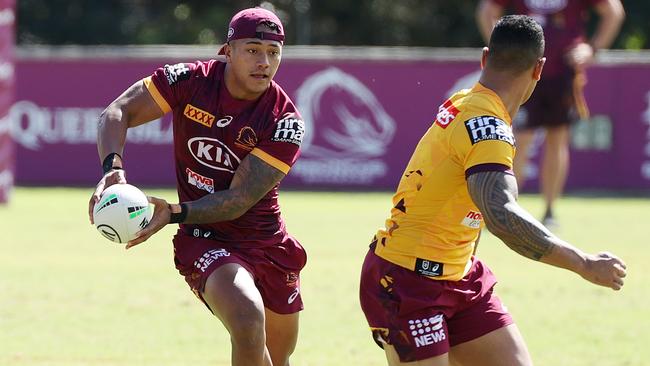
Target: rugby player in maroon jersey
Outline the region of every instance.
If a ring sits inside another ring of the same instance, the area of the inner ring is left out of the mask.
[[[524,107],[525,112],[519,122],[515,122],[514,129],[519,153],[515,156],[514,169],[519,187],[522,188],[526,179],[525,168],[528,163],[528,151],[534,139],[536,129],[541,128],[545,130],[544,152],[541,160],[540,179],[540,188],[545,200],[546,207],[542,222],[550,227],[558,225],[553,210],[554,201],[561,196],[569,169],[569,157],[570,125],[579,118],[588,118],[589,113],[582,90],[586,82],[585,69],[593,60],[596,50],[609,47],[614,40],[623,21],[625,13],[620,0],[482,0],[477,8],[476,15],[478,26],[485,41],[489,40],[493,26],[506,9],[510,9],[517,13],[529,15],[539,22],[543,29],[547,45],[545,55],[547,59],[544,73],[535,91]],[[598,15],[599,21],[595,32],[588,41],[585,35],[586,25],[586,15],[589,9],[593,9]]]
[[[106,108],[100,118],[98,133],[98,151],[103,164],[104,174],[89,202],[89,214],[105,188],[113,184],[126,183],[122,156],[127,129],[157,119],[169,112],[173,113],[174,151],[179,203],[170,204],[161,198],[149,197],[156,210],[151,222],[127,245],[127,249],[142,243],[167,224],[178,223],[180,227],[173,240],[175,266],[194,292],[221,321],[232,337],[232,365],[287,365],[297,342],[299,312],[302,308],[299,274],[306,262],[306,254],[299,242],[287,233],[278,204],[278,186],[298,157],[304,130],[304,124],[294,104],[273,78],[280,64],[284,37],[283,26],[275,14],[261,8],[250,8],[237,13],[230,22],[226,44],[220,49],[218,59],[163,66],[145,79],[136,82]]]

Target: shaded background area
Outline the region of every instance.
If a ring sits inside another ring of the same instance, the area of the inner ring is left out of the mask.
[[[100,1],[80,0],[22,0],[17,2],[17,41],[18,45],[37,44],[50,44],[54,45],[73,44],[85,45],[102,44],[116,45],[127,44],[214,44],[223,42],[230,17],[238,10],[260,4],[259,1],[229,1],[207,2],[203,1],[141,0]],[[479,47],[482,42],[474,20],[474,10],[479,0],[436,1],[426,0],[330,0],[326,1],[304,0],[276,0],[260,2],[262,6],[275,11],[283,21],[287,30],[287,44],[314,45],[374,45],[445,47]],[[626,20],[613,48],[630,49],[644,49],[650,46],[650,27],[647,22],[650,12],[650,2],[641,0],[623,1],[627,15]]]

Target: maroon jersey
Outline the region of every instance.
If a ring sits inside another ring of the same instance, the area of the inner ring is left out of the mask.
[[[304,132],[304,124],[295,106],[279,85],[272,81],[268,90],[256,100],[239,100],[232,97],[226,88],[224,78],[225,63],[212,60],[206,62],[184,63],[164,66],[155,71],[153,75],[142,80],[156,102],[164,112],[173,111],[174,144],[178,195],[180,202],[193,201],[216,191],[228,189],[235,171],[244,157],[249,154],[253,154],[286,174],[299,156],[299,148]],[[220,241],[232,246],[247,248],[258,248],[281,243],[289,239],[278,205],[278,185],[242,216],[232,221],[198,225],[181,225],[181,229],[190,232],[199,228],[202,235],[210,235]]]
[[[509,8],[519,14],[525,14],[534,18],[543,27],[546,44],[545,53],[547,59],[542,77],[552,77],[567,73],[566,72],[571,70],[565,59],[566,52],[573,46],[585,40],[585,34],[587,10],[603,0],[490,0],[505,8]]]

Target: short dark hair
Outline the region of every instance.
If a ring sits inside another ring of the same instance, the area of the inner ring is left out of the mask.
[[[516,74],[520,73],[530,68],[543,56],[545,44],[543,31],[540,25],[531,17],[524,15],[509,15],[501,17],[494,27],[488,45],[489,50],[487,58],[487,65],[492,68],[503,71],[510,71]]]

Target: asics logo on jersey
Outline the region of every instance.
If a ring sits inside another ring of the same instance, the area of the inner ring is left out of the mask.
[[[212,169],[226,171],[234,174],[234,169],[239,165],[240,159],[222,142],[215,138],[203,137],[196,137],[188,140],[187,145],[191,154],[197,162]]]
[[[188,118],[203,125],[207,127],[211,127],[215,120],[215,116],[201,109],[191,105],[192,104],[187,104],[184,110],[184,115]],[[221,127],[223,126],[218,126]]]
[[[219,127],[225,127],[230,124],[234,117],[227,115],[222,118],[218,120],[217,119],[216,126]]]
[[[459,112],[457,108],[456,108],[449,99],[444,104],[439,107],[437,116],[436,117],[435,123],[444,129],[454,120],[456,116]]]
[[[188,177],[188,183],[198,188],[206,191],[210,193],[214,193],[214,179],[206,177],[195,172],[188,168],[186,168],[186,172]]]
[[[277,122],[276,127],[274,134],[271,139],[273,141],[283,142],[287,142],[295,144],[299,146],[302,142],[304,136],[305,130],[305,126],[304,122],[300,119],[297,118],[292,114],[288,116]]]
[[[511,128],[505,121],[493,116],[478,116],[465,121],[465,126],[472,144],[475,144],[482,141],[490,140],[494,140],[506,142],[514,146],[515,144],[514,136]]]

